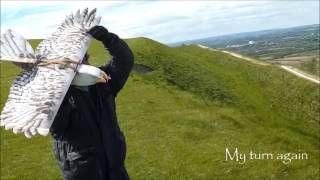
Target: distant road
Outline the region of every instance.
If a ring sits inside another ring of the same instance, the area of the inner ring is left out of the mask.
[[[213,48],[210,48],[206,46],[198,44],[199,47],[213,51],[218,51],[226,53],[238,58],[240,58],[244,60],[249,61],[256,64],[263,65],[269,65],[271,64],[267,63],[260,61],[244,56],[243,55],[228,51],[223,50],[221,51],[222,50],[217,50]]]
[[[320,80],[313,77],[310,76],[312,75],[307,74],[304,72],[290,66],[288,66],[280,65],[281,68],[295,75],[308,80],[318,84],[320,84]]]
[[[316,78],[309,74],[297,69],[290,66],[288,66],[280,65],[280,67],[288,72],[293,74],[301,78],[305,79],[314,83],[320,84],[320,80]],[[235,57],[243,59],[249,61],[249,62],[261,65],[271,65],[268,63],[262,62],[236,53],[223,50],[222,52],[229,54]],[[198,44],[199,47],[213,51],[220,51],[209,47]]]
[[[223,50],[222,52],[232,55],[232,56],[240,58],[251,62],[257,64],[266,66],[264,65],[269,65],[271,64],[260,61],[244,56],[243,55],[232,52],[227,51]]]

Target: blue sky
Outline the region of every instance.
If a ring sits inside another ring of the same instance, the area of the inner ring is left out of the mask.
[[[74,11],[88,7],[91,9],[96,7],[98,15],[102,16],[102,20],[101,24],[111,31],[123,38],[141,37],[142,36],[150,38],[163,43],[167,43],[235,33],[278,28],[289,27],[319,23],[319,1],[260,1],[256,0],[246,1],[158,1],[5,1],[1,0],[1,33],[10,28],[20,33],[27,38],[47,38],[60,25],[66,15]]]

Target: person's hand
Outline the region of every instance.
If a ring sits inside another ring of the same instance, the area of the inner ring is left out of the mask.
[[[105,37],[108,35],[108,31],[105,27],[101,26],[94,26],[94,27],[90,29],[87,33],[91,35],[92,35],[92,37],[99,41],[102,41],[104,38]]]

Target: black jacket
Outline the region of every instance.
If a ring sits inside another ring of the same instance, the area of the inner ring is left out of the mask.
[[[66,143],[68,147],[56,150],[62,152],[56,152],[63,156],[73,151],[80,151],[84,149],[93,147],[99,151],[103,152],[107,168],[106,172],[111,180],[125,179],[123,177],[125,153],[126,150],[124,137],[119,127],[116,114],[116,109],[115,98],[124,85],[133,66],[134,60],[133,54],[127,44],[115,34],[109,33],[107,37],[102,42],[109,52],[112,58],[108,64],[100,68],[112,77],[107,84],[101,83],[91,86],[85,91],[74,86],[70,87],[60,108],[51,128],[51,132],[56,142],[61,142]]]

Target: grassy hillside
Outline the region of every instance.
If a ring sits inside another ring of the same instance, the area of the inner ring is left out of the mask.
[[[139,38],[127,40],[135,55],[136,63],[148,66],[155,71],[144,74],[133,72],[130,77],[127,84],[117,98],[118,117],[122,128],[126,136],[128,149],[126,164],[130,175],[133,180],[171,180],[192,179],[196,180],[231,179],[317,179],[319,175],[319,87],[316,85],[285,72],[275,66],[261,66],[244,61],[220,52],[213,52],[194,46],[187,46],[171,48],[146,38]],[[52,154],[50,137],[37,137],[29,141],[21,135],[15,135],[11,132],[1,129],[1,179],[61,179]],[[284,164],[277,160],[249,160],[243,165],[230,161],[225,161],[225,151],[226,147],[232,150],[237,147],[240,152],[247,153],[251,150],[255,152],[282,153],[299,153],[304,152],[308,153],[308,160],[294,160],[289,164]],[[8,90],[12,81],[19,70],[9,63],[1,63],[1,108],[5,102]],[[91,55],[91,62],[95,65],[103,64],[107,56],[100,43],[94,42],[89,51]],[[39,41],[33,41],[34,46]]]

